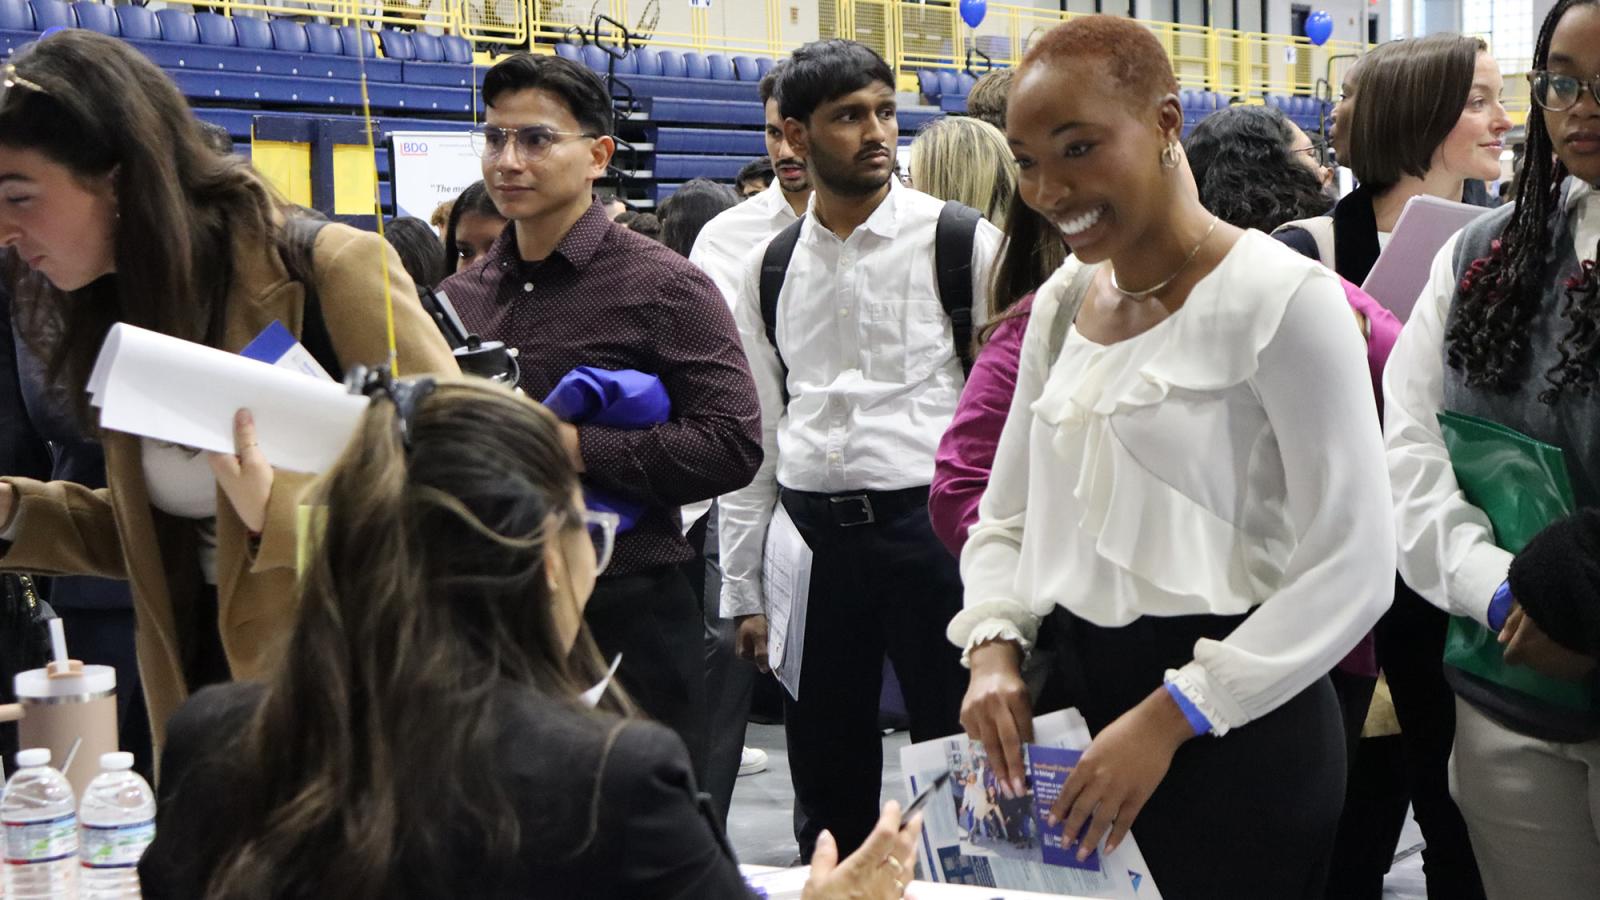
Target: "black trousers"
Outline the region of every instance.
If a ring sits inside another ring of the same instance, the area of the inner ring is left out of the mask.
[[[886,652],[902,685],[915,742],[959,733],[959,710],[967,679],[956,648],[944,638],[944,629],[961,605],[962,589],[957,564],[933,533],[926,507],[926,488],[870,495],[874,522],[844,525],[862,518],[860,503],[834,503],[828,496],[783,490],[781,500],[813,553],[799,701],[785,695],[785,722],[790,766],[796,796],[795,829],[802,859],[809,861],[819,833],[827,828],[838,841],[842,858],[863,843],[877,819],[882,775],[882,744],[877,720],[884,659]]]
[[[700,606],[680,566],[668,565],[632,574],[600,577],[585,610],[584,619],[607,662],[618,653],[624,655],[616,677],[647,716],[673,729],[687,745],[696,773],[703,771],[705,755],[705,684],[702,647],[703,623]]]
[[[1394,603],[1375,629],[1377,658],[1387,680],[1401,729],[1400,736],[1364,739],[1352,768],[1344,818],[1336,845],[1335,869],[1326,894],[1328,900],[1379,900],[1384,876],[1390,867],[1409,803],[1424,838],[1423,865],[1429,896],[1459,900],[1483,900],[1484,890],[1463,818],[1448,790],[1448,765],[1455,733],[1455,698],[1443,675],[1442,659],[1449,616],[1426,601],[1397,578]]]
[[[1343,732],[1337,700],[1325,676],[1274,711],[1219,738],[1204,736],[1188,741],[1175,754],[1170,769],[1134,823],[1132,831],[1165,900],[1320,900],[1326,879],[1329,854],[1344,794],[1345,768]],[[1119,628],[1099,628],[1058,608],[1047,621],[1057,635],[1064,684],[1095,734],[1162,685],[1165,670],[1191,661],[1198,638],[1223,639],[1244,616],[1145,617]]]
[[[725,827],[738,774],[745,737],[746,725],[758,672],[752,662],[736,657],[736,622],[719,616],[721,579],[716,526],[716,509],[714,505],[712,511],[693,525],[686,536],[693,547],[704,548],[703,555],[683,565],[685,574],[703,608],[707,730],[705,770],[698,774],[702,790],[709,796],[720,823]]]

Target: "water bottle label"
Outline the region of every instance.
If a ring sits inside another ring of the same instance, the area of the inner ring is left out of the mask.
[[[11,863],[33,863],[48,862],[75,856],[78,850],[78,837],[77,818],[74,813],[50,820],[29,822],[4,822],[6,862]]]
[[[136,865],[155,835],[155,824],[153,820],[114,826],[83,826],[82,834],[83,844],[81,856],[83,866],[91,868],[107,868],[132,867]]]

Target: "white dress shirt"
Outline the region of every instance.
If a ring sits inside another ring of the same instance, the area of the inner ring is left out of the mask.
[[[1495,592],[1506,579],[1513,555],[1496,544],[1487,514],[1466,500],[1456,479],[1436,416],[1443,408],[1445,326],[1458,284],[1453,262],[1460,234],[1451,237],[1434,257],[1429,278],[1389,358],[1384,374],[1385,436],[1399,550],[1398,565],[1405,582],[1432,604],[1452,614],[1468,617],[1489,628],[1488,611]],[[1573,178],[1565,199],[1572,216],[1574,250],[1578,260],[1593,260],[1600,235],[1600,194],[1580,180]]]
[[[787,201],[785,192],[775,179],[767,189],[719,214],[702,227],[688,259],[711,278],[731,308],[735,307],[738,286],[742,278],[742,261],[755,246],[763,244],[799,218]],[[682,507],[681,518],[685,533],[710,510],[713,500],[708,499]]]
[[[1253,230],[1194,288],[1181,309],[1146,332],[1113,345],[1098,345],[1069,328],[1059,359],[1049,359],[1050,324],[1079,263],[1070,259],[1038,292],[1021,353],[1016,394],[997,451],[993,474],[961,559],[966,608],[952,620],[947,635],[962,648],[1001,636],[1030,647],[1041,619],[1058,606],[1101,627],[1121,626],[1144,616],[1253,614],[1222,641],[1198,640],[1193,661],[1166,676],[1222,734],[1276,709],[1330,670],[1376,622],[1392,600],[1394,545],[1381,438],[1372,424],[1372,391],[1365,350],[1338,280],[1329,270]]]
[[[761,565],[766,531],[777,501],[778,484],[801,491],[827,492],[896,490],[930,484],[938,442],[952,419],[964,378],[949,322],[939,299],[934,261],[934,229],[945,202],[891,181],[888,196],[845,241],[807,216],[779,298],[776,335],[787,370],[788,406],[783,405],[783,367],[767,338],[760,307],[759,276],[766,240],[745,256],[735,315],[762,405],[764,460],[751,486],[719,499],[720,546],[725,574],[722,606],[724,617],[760,613],[763,608]],[[972,256],[974,322],[982,323],[988,306],[990,275],[1002,234],[988,221],[979,221]]]
[[[742,262],[752,249],[765,242],[798,219],[779,183],[775,180],[767,189],[714,217],[701,230],[690,253],[689,260],[708,274],[722,292],[731,308],[736,304],[738,288],[743,276]]]

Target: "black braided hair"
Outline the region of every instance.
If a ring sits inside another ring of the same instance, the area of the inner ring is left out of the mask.
[[[1455,316],[1446,333],[1448,365],[1464,374],[1468,387],[1509,393],[1527,379],[1530,351],[1529,332],[1545,291],[1545,253],[1551,242],[1551,217],[1561,199],[1561,188],[1569,172],[1556,156],[1545,123],[1544,110],[1534,102],[1527,117],[1525,167],[1518,184],[1514,210],[1500,238],[1492,242],[1490,255],[1473,261],[1459,286]],[[1572,323],[1560,343],[1561,361],[1544,374],[1550,386],[1539,394],[1541,402],[1553,405],[1562,391],[1569,389],[1580,395],[1588,394],[1600,375],[1593,358],[1600,347],[1600,286],[1592,262],[1567,283],[1562,315]],[[1553,32],[1565,13],[1576,6],[1597,4],[1600,0],[1559,0],[1543,21],[1535,49],[1533,70],[1547,67]]]

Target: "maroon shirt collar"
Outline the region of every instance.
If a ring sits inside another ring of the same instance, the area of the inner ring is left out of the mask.
[[[597,197],[592,197],[590,206],[568,230],[546,261],[559,257],[575,270],[581,271],[588,265],[611,230],[616,227],[606,214],[603,206]],[[543,263],[521,260],[517,245],[516,222],[506,227],[489,251],[489,264],[500,270],[511,270],[515,267],[537,266]]]

